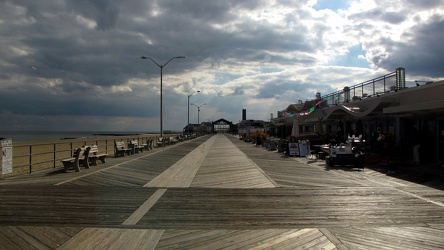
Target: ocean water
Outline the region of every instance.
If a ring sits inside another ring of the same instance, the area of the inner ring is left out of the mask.
[[[24,141],[47,140],[63,139],[74,138],[80,138],[97,137],[113,135],[127,135],[132,134],[130,135],[143,134],[156,134],[156,132],[132,132],[124,131],[126,132],[119,131],[121,132],[111,131],[0,131],[0,138],[10,139],[14,142],[15,141]]]

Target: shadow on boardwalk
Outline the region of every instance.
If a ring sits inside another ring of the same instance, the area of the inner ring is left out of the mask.
[[[213,137],[207,136],[130,157],[110,159],[106,164],[78,173],[59,174],[55,172],[12,178],[0,182],[0,248],[13,249],[114,249],[267,249],[302,248],[327,249],[442,249],[444,245],[444,191],[366,168],[365,171],[349,171],[340,168],[326,171],[324,162],[284,156],[240,141],[235,137],[220,134]],[[442,185],[442,179],[436,178],[425,183]]]

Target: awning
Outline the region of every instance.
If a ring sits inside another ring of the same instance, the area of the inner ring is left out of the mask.
[[[438,109],[444,109],[444,100],[438,100],[440,101],[436,101],[428,102],[411,104],[407,105],[403,105],[392,107],[387,107],[383,109],[383,113],[386,114],[404,113],[408,113],[418,111],[435,111]]]

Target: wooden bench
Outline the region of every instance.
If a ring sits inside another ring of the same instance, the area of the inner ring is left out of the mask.
[[[142,150],[148,150],[148,143],[145,143],[141,142],[140,145],[141,148],[142,146]]]
[[[130,155],[130,152],[131,150],[127,148],[124,141],[115,141],[114,146],[115,146],[114,149],[115,149],[114,152],[115,157],[116,157],[120,156],[118,155],[125,156],[125,154]]]
[[[88,156],[88,162],[92,162],[90,163],[94,166],[97,166],[97,160],[99,160],[103,163],[107,162],[106,161],[106,158],[107,154],[105,153],[99,153],[97,145],[93,145],[88,147],[90,147],[90,148]]]
[[[159,137],[156,144],[158,148],[159,147],[165,147],[167,144],[167,139],[162,137]]]
[[[166,137],[165,139],[164,137],[165,143],[165,145],[171,145],[172,144],[171,137]]]
[[[131,152],[136,153],[143,152],[144,147],[143,145],[139,145],[138,141],[136,140],[132,140],[128,145],[129,149],[130,147]]]
[[[178,142],[176,138],[172,137],[167,138],[169,139],[169,144],[172,144],[170,145],[175,144]]]
[[[79,161],[80,163],[80,156],[84,154],[84,152],[85,148],[77,148],[74,152],[73,157],[61,160],[64,166],[64,171],[67,172],[71,169],[73,169],[77,172],[81,171],[80,170]]]

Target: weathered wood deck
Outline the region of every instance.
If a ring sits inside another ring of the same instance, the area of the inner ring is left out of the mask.
[[[371,169],[360,171],[349,169],[327,169],[322,161],[288,157],[241,141],[232,136],[219,134],[215,136],[207,136],[127,157],[115,158],[110,157],[107,162],[78,173],[63,173],[60,169],[0,180],[0,249],[299,249],[444,249],[444,181],[442,177],[403,171],[390,176]]]

